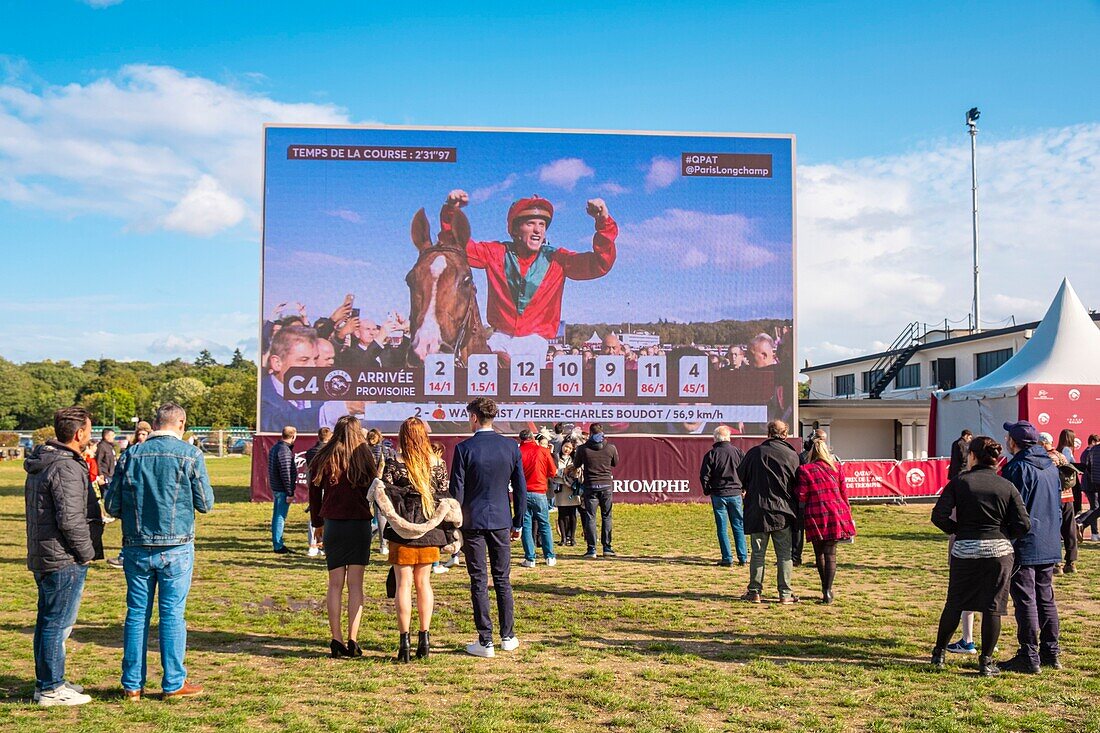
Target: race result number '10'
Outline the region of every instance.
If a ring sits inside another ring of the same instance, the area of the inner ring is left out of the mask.
[[[467,381],[467,393],[471,396],[496,396],[498,392],[498,363],[496,354],[480,354],[470,356],[468,360]]]
[[[428,396],[449,396],[455,394],[455,362],[453,354],[444,354],[440,353],[427,355],[424,359],[424,394]]]
[[[513,358],[510,365],[510,395],[515,396],[539,396],[541,382],[540,365],[534,358],[518,356]]]
[[[579,355],[560,355],[554,357],[552,368],[553,372],[553,396],[558,397],[579,397],[582,393],[582,376],[583,358]]]

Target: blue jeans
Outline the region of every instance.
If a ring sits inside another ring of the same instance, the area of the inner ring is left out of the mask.
[[[284,492],[273,492],[273,508],[271,524],[271,531],[273,547],[274,550],[281,550],[284,546],[283,536],[286,520],[290,506],[288,502],[288,493]]]
[[[527,495],[527,504],[524,516],[521,537],[526,561],[534,561],[536,557],[535,539],[532,524],[537,524],[538,542],[546,559],[555,557],[553,546],[553,537],[549,519],[549,506],[545,495],[529,491]]]
[[[60,687],[65,681],[65,644],[75,624],[87,572],[87,566],[74,564],[50,573],[34,573],[38,591],[38,609],[33,641],[37,690],[47,692]]]
[[[146,661],[150,620],[156,595],[159,613],[158,634],[163,673],[161,684],[163,691],[172,692],[182,687],[187,677],[184,662],[186,643],[185,607],[191,584],[194,561],[194,544],[160,547],[127,546],[122,549],[123,566],[127,583],[127,611],[124,628],[124,645],[121,682],[125,690],[133,691],[145,688],[147,673]]]
[[[744,563],[747,558],[746,538],[743,529],[743,500],[741,495],[727,497],[711,496],[711,500],[722,562],[732,563],[732,553],[726,526],[727,520],[733,531],[738,561]]]

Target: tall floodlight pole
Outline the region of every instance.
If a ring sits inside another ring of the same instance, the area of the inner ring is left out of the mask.
[[[976,162],[976,136],[978,131],[977,122],[980,116],[979,108],[973,107],[966,114],[966,123],[968,127],[971,141],[972,181],[972,233],[973,255],[973,326],[975,332],[981,332],[980,311],[979,262],[978,233],[978,212]]]

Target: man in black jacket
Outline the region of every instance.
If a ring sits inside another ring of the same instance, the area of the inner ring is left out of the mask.
[[[75,624],[88,567],[95,555],[89,524],[90,474],[82,452],[91,443],[92,431],[90,415],[83,407],[59,409],[54,416],[55,438],[36,449],[24,464],[26,472],[25,495],[28,568],[33,572],[38,589],[38,610],[33,643],[36,675],[35,700],[42,706],[68,706],[84,704],[92,700],[80,687],[65,682],[65,642]]]
[[[612,544],[613,469],[618,463],[618,449],[605,439],[602,423],[593,423],[590,428],[590,436],[587,442],[576,449],[574,463],[578,468],[582,468],[584,478],[582,512],[582,525],[587,547],[584,559],[596,559],[596,510],[600,511],[602,522],[600,538],[604,557],[616,557]]]
[[[114,445],[115,431],[109,427],[102,430],[101,439],[96,446],[95,457],[99,475],[98,483],[102,486],[106,486],[110,483],[114,473],[116,458]]]
[[[273,497],[273,509],[271,527],[273,551],[278,554],[291,554],[291,550],[285,546],[283,539],[286,518],[295,492],[297,481],[297,469],[293,446],[298,431],[292,426],[285,426],[282,431],[281,438],[270,450],[268,458],[268,478]]]
[[[972,436],[972,432],[968,429],[964,429],[961,433],[960,438],[953,442],[951,446],[951,453],[948,471],[948,479],[950,480],[956,477],[966,466],[968,449]]]
[[[745,565],[747,556],[746,542],[743,526],[743,509],[742,484],[736,470],[744,457],[742,451],[730,442],[731,432],[729,427],[722,425],[714,430],[713,435],[715,442],[703,459],[700,470],[700,480],[704,494],[711,498],[721,556],[718,566],[731,567],[733,563],[732,553],[726,527],[727,520],[733,530],[739,566]]]
[[[792,567],[791,555],[792,527],[798,514],[793,493],[794,478],[799,465],[799,453],[787,442],[788,426],[783,421],[773,420],[767,424],[768,438],[763,443],[749,450],[738,469],[745,495],[744,512],[744,530],[751,535],[750,582],[742,600],[759,603],[763,587],[766,552],[769,541],[773,543],[777,562],[777,585],[781,604],[790,604],[798,601],[790,586]]]

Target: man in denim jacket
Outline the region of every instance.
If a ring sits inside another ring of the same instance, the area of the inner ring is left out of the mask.
[[[126,700],[139,700],[144,693],[150,612],[154,593],[158,596],[160,649],[163,669],[162,688],[165,697],[183,697],[201,694],[202,686],[188,682],[184,662],[186,646],[185,606],[191,583],[194,558],[194,511],[206,513],[213,507],[214,498],[201,450],[182,441],[187,415],[181,406],[169,402],[158,407],[152,435],[142,444],[132,447],[120,457],[111,483],[105,495],[106,511],[122,521],[123,545],[122,556],[127,585],[127,614],[125,623],[122,683]]]

